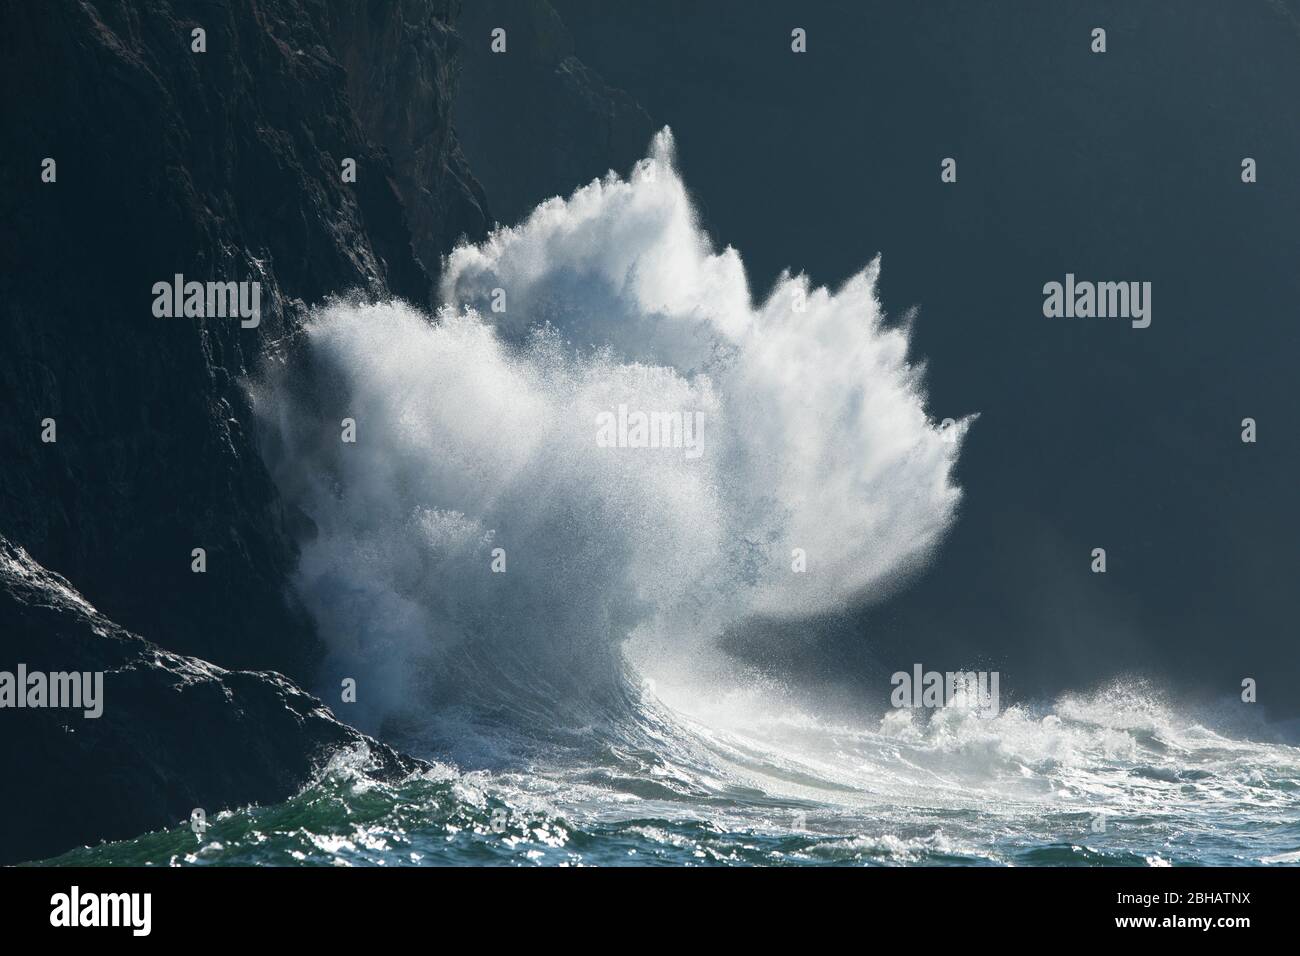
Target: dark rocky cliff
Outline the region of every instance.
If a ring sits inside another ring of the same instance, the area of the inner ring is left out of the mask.
[[[453,237],[483,230],[482,193],[465,166],[450,126],[456,3],[436,0],[387,3],[245,0],[219,5],[179,0],[53,0],[47,3],[6,3],[0,37],[0,76],[5,90],[0,165],[3,273],[0,277],[0,392],[6,412],[0,422],[0,528],[70,580],[110,616],[142,634],[168,634],[173,649],[232,667],[274,668],[303,676],[314,654],[309,626],[283,598],[284,577],[294,558],[277,501],[251,439],[249,405],[240,380],[266,350],[292,338],[305,305],[354,287],[426,302],[439,256]],[[234,319],[154,318],[151,287],[178,272],[193,280],[258,280],[262,283],[261,326],[245,329]],[[191,573],[190,552],[206,548],[208,572]],[[40,442],[41,422],[57,421],[57,443]],[[206,29],[206,53],[191,52],[191,30]],[[356,184],[341,181],[344,157],[357,160]],[[40,181],[45,157],[56,160],[56,182]]]
[[[87,719],[82,709],[5,709],[0,746],[0,865],[54,855],[80,844],[130,837],[185,821],[196,807],[213,816],[218,809],[288,798],[320,772],[331,755],[348,746],[369,753],[370,772],[381,777],[400,777],[422,766],[340,723],[321,702],[281,675],[269,672],[228,671],[192,657],[174,654],[127,631],[101,615],[63,579],[35,563],[26,552],[0,536],[0,669],[13,674],[14,661],[25,663],[29,673],[103,672],[102,715]]]
[[[452,125],[453,92],[457,89],[462,48],[461,35],[450,25],[458,19],[459,0],[403,0],[389,4],[335,4],[325,7],[325,28],[346,72],[348,95],[366,134],[390,154],[395,184],[403,201],[416,253],[429,273],[436,272],[441,257],[462,237],[481,238],[488,224],[486,199],[466,160]]]
[[[0,670],[105,671],[105,708],[98,720],[47,709],[0,710],[0,864],[47,856],[82,843],[133,836],[206,811],[285,798],[301,787],[338,747],[368,745],[379,773],[403,773],[417,765],[344,726],[278,670],[309,681],[316,652],[310,623],[285,599],[285,581],[295,557],[280,505],[256,450],[244,379],[268,352],[289,346],[307,307],[329,294],[358,288],[427,303],[440,256],[454,237],[483,232],[483,194],[466,168],[450,125],[456,3],[414,0],[400,4],[259,0],[217,5],[177,0],[4,3],[0,69],[6,101],[0,124],[0,258],[0,406]],[[179,272],[189,280],[255,280],[261,283],[261,322],[250,329],[231,318],[156,318],[151,287]],[[207,572],[191,572],[191,549],[207,551]],[[343,158],[357,160],[356,184],[341,179]],[[192,52],[192,29],[205,29],[207,52]],[[56,420],[56,442],[40,440],[46,418]],[[46,157],[56,161],[54,182],[41,181]]]
[[[419,766],[348,728],[293,682],[311,682],[319,651],[310,622],[286,595],[298,516],[285,513],[258,453],[246,383],[263,361],[292,348],[308,308],[330,295],[355,290],[429,304],[442,257],[460,237],[480,239],[490,221],[487,203],[451,123],[463,43],[456,29],[460,0],[238,0],[222,5],[189,0],[3,0],[0,64],[6,106],[0,116],[0,262],[0,462],[0,671],[104,671],[106,705],[98,720],[49,709],[0,710],[0,757],[11,770],[0,783],[0,864],[52,855],[82,843],[129,837],[207,811],[285,798],[303,785],[339,747],[369,747],[376,773],[392,776]],[[488,134],[478,140],[508,201],[520,208],[638,157],[652,128],[643,113],[570,56],[563,26],[549,20],[531,44],[521,43],[517,67],[457,103],[458,122],[474,124],[479,109],[491,110]],[[256,280],[262,286],[260,323],[244,328],[237,318],[158,318],[152,288],[179,273],[192,282]],[[516,152],[536,138],[539,168],[491,152],[502,136]],[[507,112],[490,98],[529,87],[540,74],[550,92],[517,97]],[[193,548],[206,549],[206,572],[191,571]],[[356,183],[343,181],[343,159],[356,160]],[[55,420],[56,441],[41,441],[45,419]],[[554,93],[558,105],[543,115],[534,108]],[[56,163],[53,182],[41,178],[47,157]],[[191,48],[198,28],[205,31],[206,51]],[[516,184],[510,169],[533,169]]]

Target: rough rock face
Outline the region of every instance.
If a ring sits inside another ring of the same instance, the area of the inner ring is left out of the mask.
[[[459,16],[459,0],[403,0],[385,4],[335,3],[325,7],[326,27],[345,69],[349,96],[366,134],[391,155],[395,182],[404,204],[417,256],[435,281],[441,258],[462,236],[481,238],[489,224],[486,197],[469,168],[450,121],[461,45],[459,34],[450,26]]]
[[[284,597],[284,577],[293,560],[281,511],[250,434],[250,405],[241,379],[266,351],[292,339],[305,304],[356,287],[426,302],[432,279],[413,249],[411,223],[421,231],[420,254],[429,259],[450,236],[482,232],[481,192],[466,170],[449,125],[453,38],[444,19],[456,11],[446,0],[385,3],[249,0],[213,4],[187,0],[51,0],[8,6],[0,36],[0,76],[7,94],[2,117],[0,275],[0,398],[7,412],[0,423],[0,529],[70,579],[110,616],[140,633],[167,635],[172,649],[234,667],[272,668],[304,676],[315,653],[310,627]],[[155,318],[151,288],[180,272],[188,280],[256,280],[261,282],[261,323],[254,329],[228,318]],[[208,573],[191,574],[191,550],[206,548]],[[342,182],[343,158],[357,160],[357,183]],[[41,421],[55,419],[57,442],[41,443]],[[56,182],[41,182],[44,158],[56,160]],[[191,51],[195,28],[206,30],[206,52]]]
[[[657,127],[648,114],[625,92],[610,86],[575,55],[573,38],[548,0],[480,0],[466,7],[458,28],[464,44],[464,66],[456,102],[457,126],[470,164],[491,198],[493,214],[510,224],[526,216],[542,198],[568,193],[613,169],[624,174],[644,154]],[[490,46],[493,29],[506,30],[506,52],[493,54]]]
[[[0,761],[8,770],[0,776],[0,865],[50,856],[82,844],[131,837],[187,819],[195,807],[212,814],[221,809],[286,799],[307,783],[333,753],[344,747],[368,747],[372,773],[383,778],[405,775],[422,766],[340,723],[322,703],[278,673],[225,670],[200,660],[171,653],[119,627],[95,610],[66,580],[38,565],[24,550],[0,536],[0,669],[13,674],[19,662],[30,672],[103,672],[102,716],[86,719],[81,709],[0,709]]]

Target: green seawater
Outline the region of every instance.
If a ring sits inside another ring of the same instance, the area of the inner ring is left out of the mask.
[[[283,803],[211,814],[201,836],[182,820],[175,828],[63,854],[45,865],[274,866],[962,865],[1077,866],[1289,865],[1300,863],[1300,748],[1235,738],[1192,724],[1150,700],[1115,694],[1062,700],[1044,711],[1010,710],[991,719],[953,710],[924,720],[903,711],[867,728],[828,726],[794,714],[745,731],[721,730],[660,712],[639,747],[595,736],[590,750],[507,770],[469,771],[444,764],[398,783],[377,782],[365,772],[366,753],[340,754],[309,787]]]

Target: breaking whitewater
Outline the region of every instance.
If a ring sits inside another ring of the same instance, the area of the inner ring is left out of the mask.
[[[889,686],[848,716],[739,664],[716,644],[756,620],[801,621],[870,604],[929,559],[955,518],[962,494],[951,476],[971,419],[939,425],[927,417],[921,367],[909,361],[907,324],[887,324],[875,293],[877,262],[833,292],[786,274],[757,306],[735,250],[716,253],[699,226],[664,130],[627,180],[611,175],[448,257],[436,317],[399,302],[330,301],[313,313],[302,347],[269,363],[253,389],[266,462],[299,529],[301,562],[292,585],[329,648],[318,693],[345,720],[431,761],[434,769],[393,785],[369,777],[366,752],[338,753],[313,785],[285,804],[208,815],[207,830],[176,829],[66,854],[57,864],[548,864],[1277,864],[1300,863],[1300,750],[1208,714],[1188,714],[1141,682],[1001,709],[957,693],[939,707],[889,707]]]

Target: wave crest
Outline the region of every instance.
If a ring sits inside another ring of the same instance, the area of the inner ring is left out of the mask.
[[[329,301],[312,313],[303,351],[268,371],[254,399],[266,434],[266,459],[285,499],[311,519],[294,585],[331,649],[330,677],[356,676],[362,726],[430,703],[525,702],[529,722],[563,703],[622,698],[620,642],[635,634],[650,668],[679,671],[727,625],[754,615],[807,616],[870,600],[889,581],[927,558],[952,521],[961,495],[951,475],[967,420],[944,432],[925,414],[921,367],[909,362],[907,329],[887,324],[875,291],[878,260],[833,292],[785,273],[764,303],[754,304],[737,251],[714,252],[673,163],[671,134],[666,129],[626,181],[614,175],[542,204],[525,222],[450,255],[435,318],[400,302]],[[632,447],[600,441],[597,424],[638,414],[698,416],[698,456],[681,447]],[[356,419],[356,443],[339,439],[343,418]],[[494,549],[504,550],[505,573],[493,573]]]

